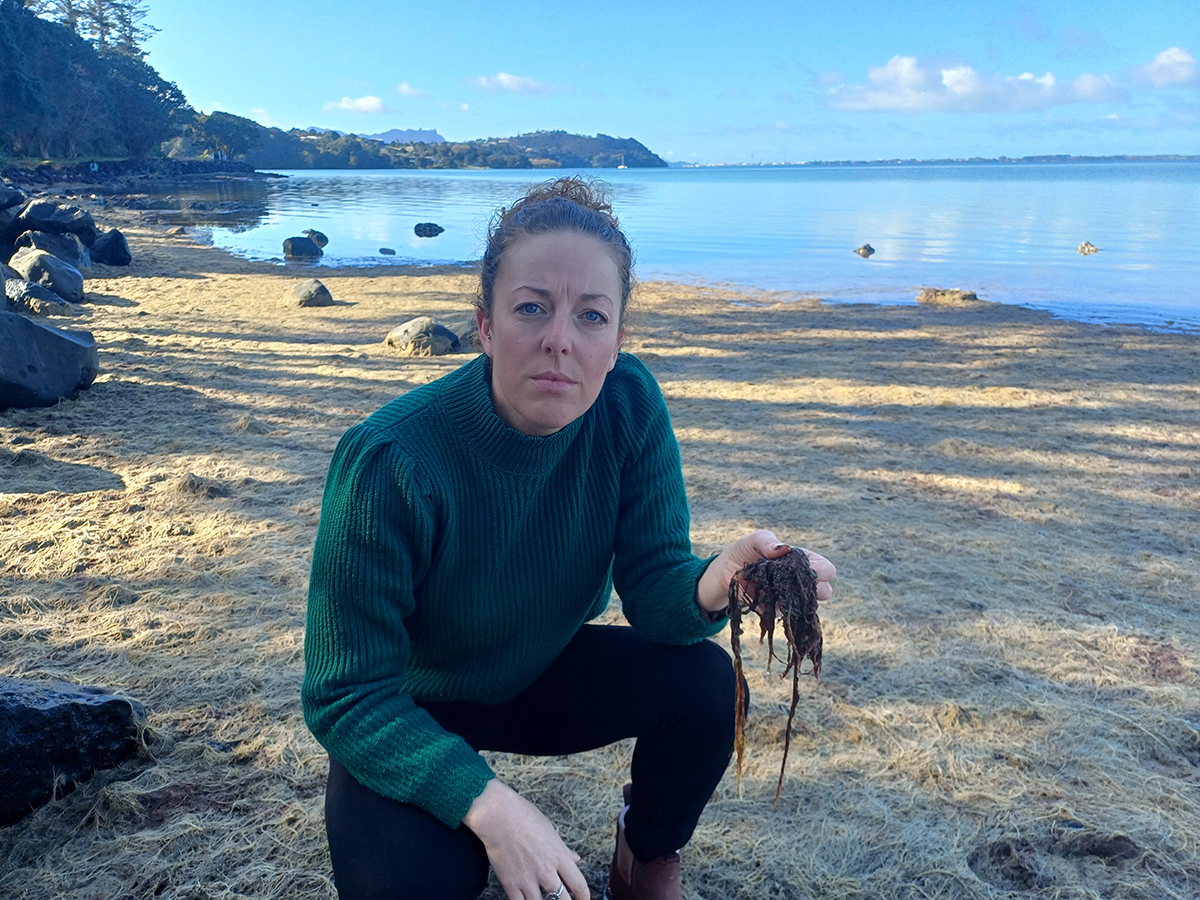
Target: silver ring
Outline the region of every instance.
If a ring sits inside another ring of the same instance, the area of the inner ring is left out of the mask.
[[[560,900],[562,894],[565,888],[565,883],[560,880],[560,885],[558,889],[546,895],[546,900]]]

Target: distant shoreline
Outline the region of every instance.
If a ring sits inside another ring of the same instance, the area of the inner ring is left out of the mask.
[[[714,163],[670,162],[669,168],[754,168],[875,166],[993,165],[1083,163],[1144,162],[1200,162],[1200,155],[1162,154],[1155,155],[1074,156],[1070,155],[1044,155],[1013,158],[1002,156],[995,158],[974,157],[970,158],[846,160],[825,160],[782,162]]]

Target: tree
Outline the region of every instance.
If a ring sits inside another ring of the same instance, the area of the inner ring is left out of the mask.
[[[144,42],[160,29],[144,23],[147,13],[141,2],[127,2],[114,3],[113,19],[114,23],[114,49],[120,53],[142,59],[146,53],[141,49]]]
[[[103,58],[108,67],[113,88],[113,99],[120,125],[120,133],[130,156],[137,159],[147,156],[194,116],[194,112],[182,93],[174,83],[166,82],[152,67],[139,57],[114,50]]]
[[[27,143],[39,120],[46,115],[49,105],[43,84],[30,74],[29,62],[21,47],[21,17],[34,18],[14,0],[0,0],[0,83],[5,87],[0,93],[0,152],[13,151],[26,156],[32,149]]]
[[[265,128],[252,120],[216,110],[211,115],[198,115],[193,129],[193,138],[196,143],[222,153],[231,158],[244,156],[260,144]]]
[[[25,4],[36,14],[64,25],[91,42],[96,49],[102,53],[111,50],[140,58],[144,57],[143,42],[159,30],[143,22],[148,14],[144,0],[25,0]]]

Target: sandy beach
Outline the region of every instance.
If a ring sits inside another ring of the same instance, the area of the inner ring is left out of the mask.
[[[695,552],[706,555],[754,526],[827,555],[840,569],[835,599],[823,609],[825,648],[821,682],[805,679],[781,801],[772,807],[792,683],[766,671],[766,649],[746,641],[751,698],[743,798],[729,771],[684,855],[685,897],[718,898],[1193,898],[1200,892],[1200,335],[1079,324],[1017,307],[988,304],[961,308],[831,305],[804,296],[801,272],[794,295],[654,281],[638,288],[624,344],[655,372],[670,405],[691,498]],[[149,712],[150,740],[142,756],[94,778],[0,833],[0,896],[29,900],[334,898],[321,814],[327,758],[303,725],[299,701],[308,568],[328,459],[341,433],[395,396],[453,370],[471,356],[403,357],[381,341],[390,328],[418,314],[456,325],[471,316],[472,274],[455,269],[308,270],[240,260],[158,225],[96,213],[127,231],[135,262],[126,269],[95,268],[80,315],[51,323],[92,331],[100,347],[101,373],[92,388],[51,408],[0,411],[0,675],[108,686],[143,702]],[[497,773],[551,816],[596,892],[603,885],[631,743],[579,756],[544,760],[489,753]],[[338,305],[307,310],[287,304],[294,283],[316,274]]]

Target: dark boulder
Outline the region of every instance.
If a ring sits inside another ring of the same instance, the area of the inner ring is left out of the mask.
[[[855,250],[853,251],[864,259],[868,258],[876,252],[872,246],[868,243],[863,245]]]
[[[113,767],[136,753],[139,745],[139,721],[145,721],[145,711],[141,704],[100,689],[60,683],[0,678],[0,825],[11,824],[99,770]]]
[[[392,329],[384,339],[386,344],[395,348],[402,354],[412,356],[431,356],[457,352],[462,349],[458,334],[428,316],[422,316],[410,320]]]
[[[321,307],[334,305],[334,300],[329,290],[318,279],[308,279],[294,285],[292,291],[292,298],[294,305],[301,307]]]
[[[9,266],[18,272],[26,280],[42,285],[70,302],[83,302],[83,274],[75,267],[44,250],[30,247],[25,247],[18,250],[9,261]]]
[[[91,268],[91,259],[88,249],[76,235],[70,233],[58,234],[36,231],[22,233],[15,241],[15,245],[18,249],[26,247],[44,250],[78,269]]]
[[[7,183],[0,183],[0,210],[8,209],[19,206],[27,202],[29,198],[23,191]]]
[[[15,207],[7,209],[0,209],[0,245],[11,245],[17,236],[23,232],[19,219],[19,209]]]
[[[328,237],[320,231],[309,229],[302,231],[302,235],[306,236],[319,248],[323,249],[329,242]]]
[[[90,254],[93,262],[111,266],[127,266],[133,261],[129,246],[125,237],[118,229],[114,228],[98,236],[92,247]]]
[[[427,238],[435,237],[444,231],[445,229],[434,223],[418,223],[414,228],[414,232],[418,237]]]
[[[283,243],[284,254],[286,259],[305,258],[320,258],[323,254],[321,249],[311,238],[299,236],[286,238]]]
[[[50,406],[76,390],[85,389],[91,385],[99,371],[97,347],[90,332],[70,332],[37,322],[15,313],[0,310],[0,408],[15,407],[22,408]]]
[[[78,235],[85,245],[91,247],[99,236],[99,232],[90,213],[78,207],[72,206],[60,206],[50,201],[42,200],[32,200],[21,209],[18,219],[22,231],[42,231],[57,234],[72,233]]]
[[[78,315],[78,309],[74,304],[70,304],[48,289],[18,277],[14,273],[13,277],[7,277],[3,282],[3,292],[6,299],[8,311],[43,316],[57,315],[62,316]]]
[[[386,247],[379,248],[379,252],[381,255],[394,256],[396,255],[396,251],[394,249]]]

